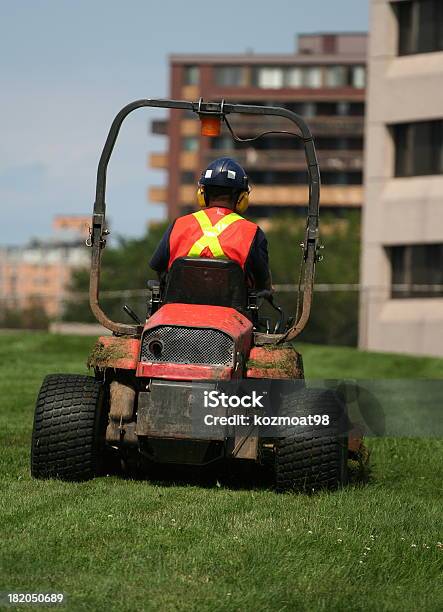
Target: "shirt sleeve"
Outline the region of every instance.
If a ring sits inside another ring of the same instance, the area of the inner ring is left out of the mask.
[[[171,232],[174,224],[172,223],[167,229],[164,234],[162,238],[150,260],[149,264],[151,268],[155,271],[160,274],[167,270],[170,256],[170,245],[169,241]]]
[[[251,277],[254,283],[254,288],[257,290],[270,289],[272,284],[269,266],[268,245],[266,237],[261,228],[258,228],[247,259],[245,268],[247,275]]]

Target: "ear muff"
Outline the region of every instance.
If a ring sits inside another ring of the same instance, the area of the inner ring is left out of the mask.
[[[239,196],[236,206],[236,211],[241,214],[245,212],[247,209],[249,205],[249,191],[242,191]]]
[[[207,205],[205,195],[205,189],[203,185],[199,185],[197,191],[197,200],[198,204],[201,208],[205,208]]]

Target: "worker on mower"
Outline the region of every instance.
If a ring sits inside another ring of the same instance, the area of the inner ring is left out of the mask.
[[[248,178],[243,168],[231,158],[224,157],[215,160],[204,170],[198,183],[197,198],[201,210],[177,219],[169,226],[151,259],[150,265],[159,275],[160,280],[164,281],[168,271],[175,260],[182,257],[197,257],[220,258],[232,260],[238,263],[244,271],[247,284],[255,290],[272,289],[271,276],[269,268],[267,242],[264,232],[254,223],[240,216],[247,210],[249,199],[249,191]]]

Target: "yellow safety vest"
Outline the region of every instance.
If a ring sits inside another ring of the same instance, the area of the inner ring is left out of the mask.
[[[203,235],[193,244],[188,253],[188,257],[199,257],[205,248],[208,247],[214,258],[224,258],[226,256],[221,246],[218,238],[223,231],[232,224],[239,220],[243,220],[243,217],[233,212],[225,216],[213,226],[205,211],[202,210],[192,214],[198,222],[203,233]]]

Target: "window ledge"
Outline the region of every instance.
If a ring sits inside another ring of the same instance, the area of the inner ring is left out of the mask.
[[[443,72],[443,51],[423,53],[418,54],[399,56],[393,58],[389,65],[387,72],[388,78],[400,78],[412,76],[415,78],[419,77],[428,77],[432,75],[437,75],[441,76]]]

